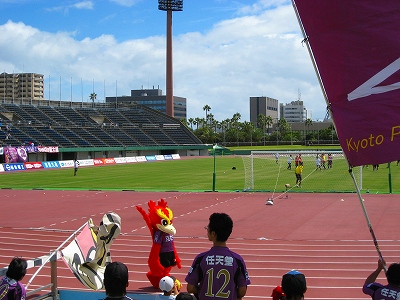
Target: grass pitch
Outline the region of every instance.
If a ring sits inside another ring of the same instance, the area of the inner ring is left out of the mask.
[[[5,172],[0,175],[0,188],[26,189],[93,190],[126,190],[149,191],[211,191],[213,184],[214,161],[213,157],[200,157],[187,159],[101,166],[79,168],[77,176],[73,176],[73,168],[39,170],[19,172]],[[354,192],[354,186],[345,161],[335,161],[332,170],[315,171],[315,164],[313,160],[305,162],[302,189],[293,187],[295,182],[294,170],[286,170],[287,164],[285,160],[281,160],[279,166],[272,160],[255,172],[255,182],[254,191],[284,192],[286,182],[291,185],[291,192]],[[217,156],[215,161],[216,165],[216,191],[242,191],[245,186],[245,174],[243,162],[241,156]],[[386,164],[382,164],[378,171],[373,171],[371,166],[362,169],[362,193],[389,193],[389,170]],[[391,167],[392,193],[400,193],[400,166],[392,162]],[[357,181],[358,172],[356,167],[354,171]]]

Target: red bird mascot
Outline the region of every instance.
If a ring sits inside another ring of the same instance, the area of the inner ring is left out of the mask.
[[[136,206],[136,208],[142,215],[150,231],[153,241],[148,261],[148,265],[150,270],[147,274],[148,279],[155,288],[159,288],[159,281],[165,276],[169,276],[170,269],[175,265],[179,268],[181,268],[181,263],[174,245],[173,237],[176,233],[176,229],[173,225],[173,214],[170,208],[167,207],[167,203],[162,199],[157,203],[151,200],[148,203],[149,210],[148,215],[140,206]]]

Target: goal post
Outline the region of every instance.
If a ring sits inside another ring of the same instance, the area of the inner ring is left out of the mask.
[[[247,156],[242,156],[245,174],[244,191],[284,191],[289,184],[291,191],[312,192],[354,192],[355,188],[349,172],[348,164],[342,151],[310,150],[304,150],[300,151],[251,151],[251,154]],[[296,163],[296,157],[300,156],[304,166],[302,175],[303,181],[302,187],[295,187],[296,177],[294,172]],[[362,167],[355,167],[353,171],[357,183],[360,190],[362,190]],[[291,160],[291,165],[287,162]],[[319,167],[318,164],[317,156],[319,160]]]

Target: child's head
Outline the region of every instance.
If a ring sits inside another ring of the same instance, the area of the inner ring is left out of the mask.
[[[209,232],[215,232],[215,233],[217,237],[217,241],[222,242],[226,242],[229,237],[232,231],[233,227],[233,222],[229,215],[228,215],[224,213],[214,213],[209,217],[209,221],[208,228]]]
[[[173,279],[174,283],[174,287],[172,291],[173,294],[176,295],[179,293],[182,287],[182,285],[180,281],[173,276],[169,276]]]
[[[176,297],[176,300],[194,300],[194,298],[190,293],[184,292],[179,293]]]
[[[27,266],[27,262],[25,259],[18,257],[14,257],[11,261],[7,270],[6,275],[7,277],[15,280],[18,281],[22,280],[26,273]]]
[[[400,286],[400,263],[394,263],[390,265],[387,271],[386,276],[389,284],[396,286]]]
[[[282,276],[282,284],[281,282],[282,289],[286,296],[286,299],[298,299],[298,298],[303,296],[307,289],[305,275],[300,272],[296,270],[292,270]]]
[[[112,262],[106,266],[104,277],[104,284],[106,292],[108,296],[120,297],[126,295],[126,288],[129,284],[128,279],[128,269],[126,265],[120,262]]]
[[[162,278],[159,283],[159,287],[164,293],[164,295],[169,295],[172,293],[175,286],[174,280],[169,276],[166,276]]]

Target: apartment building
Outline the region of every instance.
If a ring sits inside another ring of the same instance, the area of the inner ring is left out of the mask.
[[[40,74],[32,73],[17,73],[9,74],[4,72],[0,74],[0,99],[6,100],[17,101],[22,101],[27,99],[34,100],[40,100],[44,99],[44,75]]]

